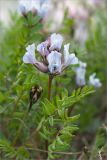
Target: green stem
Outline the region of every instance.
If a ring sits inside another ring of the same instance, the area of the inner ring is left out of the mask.
[[[52,84],[53,76],[51,75],[49,75],[48,86],[48,99],[50,102],[51,98],[51,94]]]
[[[49,75],[48,86],[48,99],[50,102],[51,98],[51,94],[52,84],[53,76],[51,75]],[[48,140],[46,140],[45,143],[45,149],[47,150],[46,157],[47,159],[48,155]]]

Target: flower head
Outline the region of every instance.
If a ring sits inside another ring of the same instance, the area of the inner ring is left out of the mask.
[[[19,8],[22,14],[25,15],[28,13],[26,12],[32,11],[30,12],[36,13],[42,18],[44,18],[46,16],[50,9],[50,0],[43,0],[45,1],[41,0],[19,0]]]
[[[32,64],[38,69],[42,72],[47,73],[54,75],[61,74],[62,71],[66,69],[69,65],[73,64],[77,64],[78,63],[78,59],[73,52],[71,55],[69,52],[69,46],[70,44],[65,45],[64,48],[64,55],[61,54],[61,48],[63,40],[63,37],[59,34],[54,33],[44,42],[43,42],[37,46],[37,50],[40,54],[42,57],[42,62],[39,62],[35,57],[35,46],[34,44],[30,45],[26,48],[27,52],[25,54],[23,58],[23,62]],[[54,37],[55,35],[56,39],[52,38],[52,37]],[[55,40],[55,43],[54,41]]]
[[[79,86],[84,86],[86,84],[85,77],[87,64],[83,62],[79,61],[79,67],[77,67],[75,68],[76,78],[76,84]]]
[[[89,78],[89,85],[91,85],[95,87],[96,88],[100,88],[102,85],[99,78],[95,78],[96,74],[97,73],[94,73],[90,75]]]

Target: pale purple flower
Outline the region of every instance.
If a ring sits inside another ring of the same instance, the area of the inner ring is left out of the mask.
[[[91,85],[95,87],[96,88],[100,88],[102,85],[99,78],[95,78],[96,74],[97,73],[94,73],[90,75],[89,78],[89,85]]]
[[[42,62],[39,62],[35,57],[35,46],[34,44],[30,45],[26,48],[27,51],[23,57],[23,61],[24,63],[28,63],[33,64],[36,68],[42,72],[47,73],[54,75],[61,74],[62,71],[66,69],[69,65],[73,64],[77,64],[78,63],[78,59],[73,52],[71,55],[69,52],[69,45],[71,44],[64,45],[64,54],[65,55],[61,54],[61,48],[63,39],[61,35],[59,34],[52,34],[52,36],[48,38],[45,42],[43,42],[36,47],[37,51],[39,52],[42,57]],[[55,39],[51,37],[54,35],[56,38],[54,43],[53,39]],[[54,47],[50,49],[52,43]]]
[[[35,57],[35,44],[31,44],[33,45],[28,45],[27,49],[26,47],[26,51],[27,51],[23,57],[23,62],[26,63],[35,64],[37,61]]]
[[[47,56],[49,53],[48,49],[49,43],[47,39],[45,42],[43,42],[37,46],[37,51],[43,56]]]
[[[40,7],[38,11],[38,15],[41,17],[46,17],[48,14],[51,8],[51,5],[50,0],[39,0],[40,2]]]
[[[70,43],[69,43],[65,45],[64,46],[64,62],[65,66],[68,66],[72,64],[78,64],[78,59],[73,52],[71,55],[69,52]]]
[[[50,40],[51,44],[49,49],[52,50],[50,51],[57,49],[55,50],[60,50],[63,42],[63,37],[59,34],[53,33],[50,38]]]
[[[86,83],[85,77],[87,64],[83,62],[79,61],[79,67],[77,67],[75,68],[76,78],[76,84],[79,86],[84,86]]]

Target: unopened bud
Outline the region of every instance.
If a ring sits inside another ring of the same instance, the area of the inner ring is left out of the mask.
[[[37,102],[40,97],[42,92],[43,92],[43,90],[41,86],[35,85],[37,86],[33,86],[30,91],[30,101],[29,110],[27,111],[30,111],[33,104]]]

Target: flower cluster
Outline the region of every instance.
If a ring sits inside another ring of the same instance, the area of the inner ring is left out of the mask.
[[[99,78],[95,78],[96,74],[97,73],[94,73],[90,75],[89,80],[89,85],[91,85],[97,88],[100,88],[102,85]]]
[[[48,13],[50,9],[50,0],[19,0],[19,7],[22,14],[24,15],[28,14],[26,13],[30,11],[34,14],[38,14],[41,18],[44,18]]]
[[[63,37],[59,34],[53,33],[48,39],[40,44],[36,47],[35,46],[35,44],[30,45],[26,48],[26,52],[23,58],[23,62],[32,64],[38,69],[42,72],[47,73],[54,75],[61,74],[62,71],[66,69],[69,65],[74,64],[78,64],[78,59],[75,55],[74,53],[70,54],[69,51],[70,44],[68,44],[64,45],[64,49],[63,54],[61,54],[61,50],[63,41]],[[39,52],[42,58],[42,62],[39,62],[35,57],[35,49]]]

